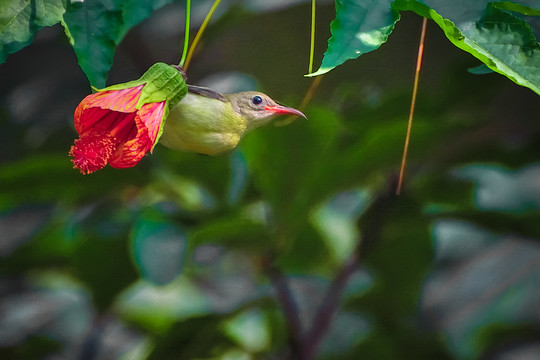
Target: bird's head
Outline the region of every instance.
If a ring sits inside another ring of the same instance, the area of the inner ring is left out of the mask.
[[[248,130],[254,129],[267,123],[277,115],[284,114],[300,116],[306,118],[306,116],[300,111],[296,109],[279,105],[267,95],[259,92],[251,91],[243,92],[231,94],[224,94],[225,98],[230,102],[234,110],[239,113],[247,119]]]

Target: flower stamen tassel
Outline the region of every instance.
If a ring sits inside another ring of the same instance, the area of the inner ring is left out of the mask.
[[[86,97],[75,110],[74,119],[75,128],[79,135],[69,153],[72,158],[73,166],[84,174],[89,174],[103,168],[108,164],[115,168],[126,168],[135,166],[147,152],[151,152],[160,138],[165,120],[171,107],[177,104],[187,94],[187,87],[184,77],[176,67],[162,63],[156,63],[138,80],[133,81],[108,87]]]

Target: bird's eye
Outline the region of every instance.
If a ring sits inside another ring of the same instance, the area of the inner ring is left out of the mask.
[[[263,100],[262,100],[261,96],[257,96],[259,95],[252,97],[252,103],[256,105],[261,104]]]

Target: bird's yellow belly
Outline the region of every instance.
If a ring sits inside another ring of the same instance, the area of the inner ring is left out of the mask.
[[[208,99],[198,95],[188,94],[181,102],[171,109],[165,123],[160,143],[172,149],[211,155],[217,154],[234,149],[242,137],[246,129],[246,122],[242,117],[235,114],[230,104],[214,99]]]
[[[237,145],[241,137],[237,134],[233,133],[227,133],[211,131],[193,131],[176,127],[172,131],[170,125],[165,124],[164,132],[160,140],[161,144],[172,149],[182,151],[192,152],[209,155],[214,155],[234,149]]]

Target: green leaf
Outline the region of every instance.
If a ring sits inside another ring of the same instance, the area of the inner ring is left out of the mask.
[[[232,357],[226,356],[222,356],[216,357],[216,354],[228,353],[228,349],[232,349],[235,344],[224,332],[221,327],[223,316],[212,314],[177,322],[171,327],[167,333],[156,337],[156,341],[148,360],[179,359],[244,359],[247,357],[238,357],[235,353]]]
[[[362,54],[376,49],[385,42],[399,19],[398,11],[412,10],[422,16],[433,19],[441,28],[450,41],[456,46],[472,54],[494,71],[506,76],[517,84],[527,87],[540,95],[540,47],[530,26],[525,19],[516,16],[511,12],[527,15],[540,15],[538,3],[532,0],[508,1],[495,2],[488,0],[457,0],[451,3],[444,0],[397,0],[393,1],[355,0],[336,1],[336,19],[331,23],[332,36],[329,41],[328,47],[319,70],[309,76],[324,74],[349,59],[356,58]]]
[[[359,189],[349,191],[338,194],[329,201],[314,209],[311,214],[310,219],[313,225],[320,233],[330,251],[329,255],[333,257],[337,263],[341,263],[345,262],[353,251],[358,239],[359,235],[355,224],[358,216],[364,209],[367,204],[369,195],[367,192]]]
[[[492,4],[487,0],[482,1],[474,0],[463,0],[455,1],[450,5],[443,0],[408,1],[396,0],[396,8],[403,10],[413,10],[423,16],[431,17],[441,28],[449,40],[456,46],[470,53],[488,66],[492,70],[506,76],[517,84],[527,87],[540,95],[540,45],[537,41],[531,28],[526,21]],[[525,9],[521,6],[516,5],[508,8],[516,9]]]
[[[0,63],[3,63],[8,55],[17,51],[28,45],[32,40],[34,34],[42,28],[47,26],[51,26],[61,21],[66,8],[65,0],[37,0],[33,1],[27,0],[2,0],[0,3]]]
[[[134,259],[138,269],[144,279],[159,285],[167,284],[173,280],[181,272],[186,241],[185,237],[181,230],[173,224],[163,220],[146,218],[142,217],[134,226],[132,237],[132,250]]]
[[[530,0],[528,1],[524,0],[520,2],[524,4],[520,4],[510,1],[493,2],[492,5],[499,8],[507,10],[521,13],[525,15],[536,15],[536,16],[540,15],[540,3],[534,0]]]
[[[77,56],[79,64],[87,76],[91,85],[97,88],[101,88],[105,87],[106,75],[112,64],[114,53],[122,22],[122,15],[121,10],[122,1],[118,0],[91,0],[69,4],[68,12],[64,15],[64,24],[67,34],[73,41],[72,45]]]
[[[319,69],[314,73],[307,75],[312,76],[321,75],[328,72],[337,66],[350,59],[354,59],[358,57],[362,54],[370,52],[378,48],[385,42],[394,28],[395,23],[399,20],[399,14],[391,8],[392,0],[346,0],[344,1],[336,1],[336,17],[331,24],[331,29],[332,35],[328,42],[328,48],[324,55],[322,63]]]
[[[511,233],[525,238],[538,239],[540,236],[540,226],[536,220],[538,217],[537,213],[523,214],[515,214],[492,211],[453,211],[446,213],[438,213],[437,217],[457,219],[470,222],[487,230],[493,233],[502,235]]]
[[[97,88],[105,87],[106,77],[112,63],[116,47],[131,28],[150,15],[159,8],[171,2],[171,0],[162,0],[156,1],[146,0],[142,1],[132,0],[127,1],[117,0],[87,0],[87,1],[70,4],[63,23],[67,35],[70,40],[78,58],[79,64],[87,76],[91,85]]]
[[[122,2],[122,12],[123,24],[117,38],[117,42],[118,44],[130,29],[149,16],[156,10],[172,2],[172,0],[126,0]]]
[[[158,286],[142,280],[137,281],[118,296],[115,305],[118,312],[123,318],[135,323],[152,332],[159,333],[166,333],[176,321],[187,319],[210,313],[211,309],[208,299],[202,291],[189,279],[181,275],[165,286]]]
[[[190,237],[190,246],[193,247],[204,244],[215,244],[226,245],[230,248],[238,247],[243,249],[264,248],[268,244],[265,238],[265,226],[242,214],[237,214],[225,217],[214,220],[207,220],[201,226],[194,229]],[[255,242],[253,239],[259,239]]]
[[[35,155],[22,160],[0,166],[0,188],[10,190],[0,192],[0,210],[27,203],[49,203],[54,201],[72,203],[106,196],[110,193],[117,194],[123,187],[144,184],[148,179],[149,171],[144,171],[140,166],[120,171],[111,168],[96,174],[91,177],[85,177],[73,169],[66,153],[46,155]]]
[[[138,110],[144,103],[159,102],[167,100],[170,107],[175,105],[188,93],[188,88],[184,78],[176,68],[170,65],[160,62],[154,64],[142,75],[141,79],[147,82],[141,93],[141,95],[137,104]]]
[[[263,312],[259,310],[249,310],[239,314],[231,319],[224,322],[222,326],[225,334],[231,339],[240,345],[243,349],[247,349],[251,352],[258,352],[268,350],[270,346],[270,331],[268,321]]]
[[[492,70],[484,64],[482,62],[482,64],[473,68],[469,68],[467,71],[472,74],[479,75],[488,74],[493,73],[493,70]]]

